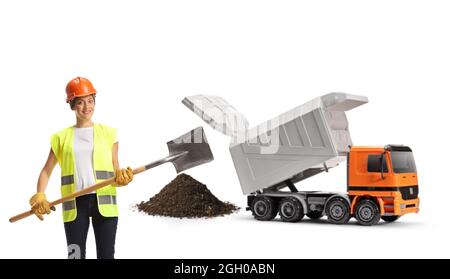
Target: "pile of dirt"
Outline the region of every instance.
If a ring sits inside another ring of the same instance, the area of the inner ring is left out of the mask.
[[[160,191],[160,192],[151,198],[150,200],[136,205],[137,209],[150,215],[158,215],[183,218],[208,217],[222,216],[226,214],[230,214],[240,208],[228,202],[223,202],[218,199],[210,192],[206,186],[188,175],[184,174],[180,174]]]

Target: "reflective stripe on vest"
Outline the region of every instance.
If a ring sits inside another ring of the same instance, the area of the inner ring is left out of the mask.
[[[104,171],[96,171],[96,175],[97,179],[103,179],[105,180],[111,178],[115,176],[115,173],[114,172]]]
[[[112,204],[116,205],[117,204],[117,200],[116,196],[108,195],[97,196],[98,200],[98,204]],[[71,201],[67,201],[62,204],[63,211],[66,211],[76,209],[76,205],[75,200],[69,200]]]
[[[105,180],[111,178],[115,176],[115,174],[114,172],[104,171],[96,171],[96,175],[97,179],[101,179]],[[66,185],[74,183],[74,175],[68,175],[66,176],[62,176],[61,179],[61,185]]]
[[[67,201],[62,204],[62,208],[64,212],[65,211],[72,210],[76,208],[76,205],[74,200],[70,200],[72,201]]]
[[[68,196],[76,191],[75,167],[74,163],[76,159],[73,150],[74,128],[69,127],[53,135],[51,139],[52,150],[56,157],[61,168],[61,191],[62,197]],[[93,165],[95,172],[96,183],[97,183],[115,176],[112,162],[112,149],[115,138],[115,129],[99,124],[94,124],[94,138]],[[98,202],[98,208],[101,215],[105,217],[113,217],[118,216],[118,211],[116,199],[116,187],[109,185],[96,191]],[[77,215],[76,203],[74,199],[63,203],[63,216],[64,222],[69,222],[75,220]]]
[[[72,175],[68,175],[66,176],[62,176],[61,179],[61,185],[66,185],[75,183],[74,182],[74,176]]]
[[[107,195],[97,196],[98,200],[98,204],[117,204],[116,197],[117,196]]]

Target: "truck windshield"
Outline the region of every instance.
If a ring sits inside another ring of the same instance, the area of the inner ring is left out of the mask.
[[[393,151],[392,150],[391,155],[394,173],[414,173],[416,172],[416,168],[414,158],[412,152],[406,151]]]

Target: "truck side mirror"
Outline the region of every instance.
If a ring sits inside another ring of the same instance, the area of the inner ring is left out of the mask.
[[[380,166],[381,172],[380,171],[381,175],[381,179],[383,180],[385,179],[384,174],[384,166],[383,162],[385,161],[385,153],[382,153],[380,157],[380,164],[381,168]]]

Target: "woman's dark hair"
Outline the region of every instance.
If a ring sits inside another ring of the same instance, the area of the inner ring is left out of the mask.
[[[80,97],[77,97],[71,101],[70,102],[70,109],[71,107],[72,111],[77,101]],[[95,99],[96,95],[94,94],[88,96],[92,96],[94,100],[94,104],[95,103]]]

